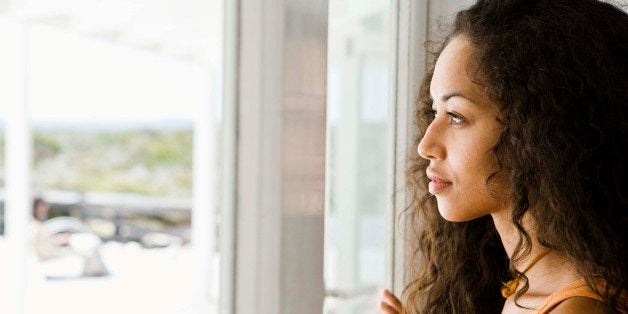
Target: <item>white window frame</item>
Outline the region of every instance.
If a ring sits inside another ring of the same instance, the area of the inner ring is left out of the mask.
[[[226,314],[235,313],[235,275],[236,269],[235,264],[236,258],[235,254],[236,246],[236,210],[237,200],[236,193],[237,185],[236,181],[237,169],[237,128],[238,112],[237,108],[238,92],[238,80],[239,19],[239,1],[223,0],[223,119],[222,173],[223,187],[220,210],[220,223],[219,248],[220,254],[219,313]]]
[[[394,157],[389,168],[389,173],[391,185],[390,190],[392,197],[392,208],[388,217],[389,221],[389,255],[387,262],[391,269],[387,283],[392,292],[399,296],[410,279],[406,271],[412,251],[404,239],[411,239],[411,234],[403,234],[412,230],[403,225],[404,221],[399,219],[410,202],[405,192],[405,171],[407,167],[407,158],[412,154],[413,146],[413,141],[416,131],[412,121],[420,82],[425,72],[425,65],[426,55],[422,44],[427,39],[428,19],[428,0],[421,0],[417,1],[407,0],[394,1],[391,42],[393,55],[392,67],[391,98],[391,110],[390,115],[393,119],[390,132],[392,138],[390,149]]]
[[[5,151],[6,157],[5,172],[5,232],[8,249],[11,253],[9,263],[11,278],[3,282],[5,286],[1,291],[9,291],[11,295],[1,296],[6,299],[1,303],[6,305],[10,313],[24,313],[26,306],[26,286],[28,275],[27,242],[29,211],[32,206],[32,194],[30,185],[32,157],[32,137],[28,113],[28,87],[27,83],[29,43],[29,26],[14,18],[2,17],[0,21],[0,65],[5,69],[0,88],[0,102],[7,106]]]
[[[238,16],[237,78],[238,130],[238,150],[237,217],[235,228],[236,261],[232,286],[235,292],[234,313],[283,313],[287,302],[302,302],[309,298],[322,300],[322,284],[318,282],[296,282],[301,285],[312,287],[313,294],[293,294],[292,301],[282,298],[281,277],[298,280],[295,274],[283,274],[281,268],[296,261],[284,259],[280,252],[298,248],[282,245],[280,224],[285,221],[278,213],[282,179],[276,176],[281,173],[281,165],[277,161],[282,150],[280,138],[281,130],[274,127],[281,124],[280,113],[283,99],[280,92],[284,83],[282,58],[289,58],[284,49],[287,43],[284,36],[287,7],[307,0],[281,1],[253,1],[239,2]],[[391,110],[390,150],[393,154],[388,166],[389,192],[399,191],[391,201],[387,216],[389,229],[387,265],[389,270],[386,284],[396,293],[400,293],[407,282],[405,270],[406,257],[408,253],[397,219],[409,203],[404,193],[406,160],[415,132],[412,119],[419,84],[425,69],[425,55],[422,43],[426,41],[428,30],[428,0],[391,0],[392,5],[391,28]],[[321,259],[302,268],[322,273],[323,263]],[[313,243],[323,247],[324,232],[320,229],[320,234],[313,234]],[[259,250],[271,251],[274,255],[263,258]]]
[[[326,83],[327,0],[248,0],[239,2],[237,64],[237,163],[234,292],[234,313],[321,313],[324,299],[323,272],[324,180]]]

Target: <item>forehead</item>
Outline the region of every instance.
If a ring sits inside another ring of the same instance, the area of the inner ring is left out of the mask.
[[[449,42],[441,53],[435,65],[434,72],[430,87],[430,91],[433,98],[436,99],[446,94],[454,92],[459,92],[468,97],[478,101],[482,99],[484,94],[479,84],[473,82],[469,74],[471,70],[470,66],[472,53],[474,49],[470,41],[462,36],[456,36]]]

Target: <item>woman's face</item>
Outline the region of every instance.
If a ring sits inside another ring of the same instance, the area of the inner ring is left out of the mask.
[[[427,174],[430,179],[429,192],[435,196],[440,214],[445,220],[458,222],[471,220],[501,210],[501,202],[489,195],[486,184],[487,177],[497,170],[497,163],[491,153],[492,147],[496,144],[502,128],[501,124],[497,121],[497,105],[486,96],[480,85],[472,82],[469,73],[470,56],[473,49],[471,44],[465,37],[459,36],[451,40],[442,52],[436,63],[430,89],[435,115],[418,147],[418,152],[420,156],[430,161]],[[505,195],[503,174],[496,177],[490,188],[498,195]]]

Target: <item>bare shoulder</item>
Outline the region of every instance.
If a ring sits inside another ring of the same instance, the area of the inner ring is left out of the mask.
[[[585,297],[574,297],[567,299],[556,306],[551,312],[553,314],[561,314],[582,313],[601,314],[612,313],[608,308],[606,304],[600,301],[591,298]]]

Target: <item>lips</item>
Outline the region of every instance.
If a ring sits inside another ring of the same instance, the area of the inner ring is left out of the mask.
[[[433,172],[429,171],[428,170],[427,175],[430,180],[428,187],[429,189],[430,194],[436,194],[446,189],[452,185],[452,182],[445,178]]]

